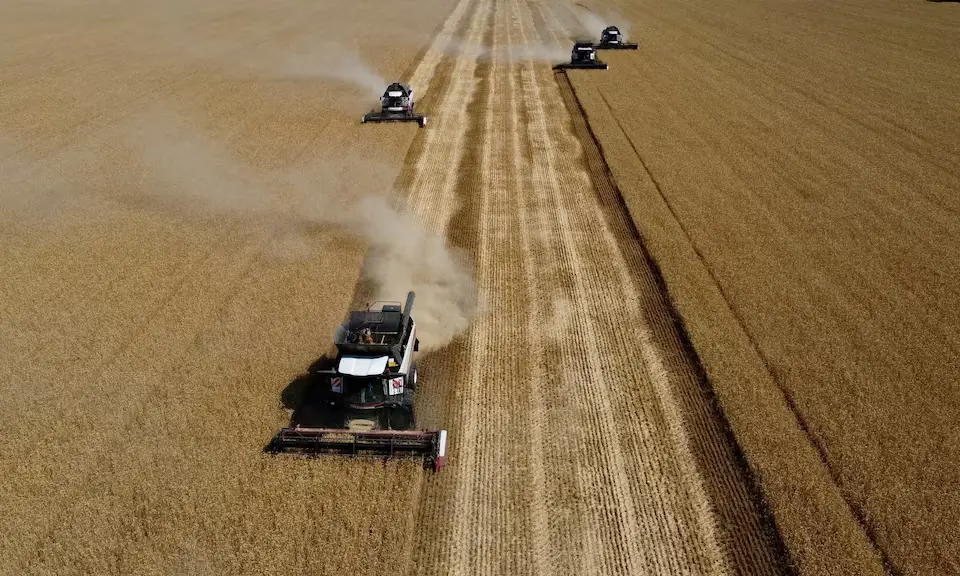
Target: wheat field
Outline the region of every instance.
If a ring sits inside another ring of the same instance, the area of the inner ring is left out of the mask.
[[[957,277],[960,251],[956,191],[960,189],[960,72],[954,63],[960,51],[960,12],[955,4],[926,2],[716,3],[693,0],[668,4],[641,1],[611,5],[634,24],[640,51],[608,55],[611,75],[569,74],[646,245],[663,272],[670,297],[682,317],[729,420],[771,503],[777,524],[801,572],[813,574],[945,574],[960,571],[960,547],[945,527],[960,524],[960,498],[957,494],[956,389],[960,359]]]
[[[787,574],[948,573],[957,568],[956,547],[941,527],[957,523],[951,384],[956,383],[955,192],[958,187],[957,12],[951,4],[842,3],[564,2],[557,0],[405,0],[324,5],[293,0],[204,4],[53,0],[0,4],[4,64],[0,74],[0,435],[0,574]],[[261,449],[295,414],[304,370],[331,347],[332,332],[349,307],[380,299],[400,300],[413,288],[421,349],[417,408],[421,426],[450,431],[449,464],[435,475],[413,463],[274,457]],[[600,53],[610,70],[554,74],[552,64],[568,59],[571,40],[595,36],[612,22],[642,44],[638,52]],[[360,125],[387,83],[409,81],[429,124]]]
[[[279,404],[286,384],[323,352],[352,297],[366,249],[363,241],[341,230],[300,221],[293,212],[314,193],[329,199],[373,190],[388,191],[415,130],[409,126],[363,131],[355,122],[370,95],[300,72],[290,55],[316,53],[317,37],[363,21],[374,5],[337,9],[306,3],[137,4],[5,3],[0,11],[4,58],[0,119],[3,188],[0,299],[3,311],[0,336],[3,445],[0,455],[0,574],[333,574],[352,566],[356,573],[378,574],[409,546],[422,473],[414,464],[372,466],[335,460],[321,465],[264,457],[260,450],[289,417]],[[420,46],[414,41],[386,51],[390,38],[363,46],[383,75],[398,75],[415,63]],[[410,33],[428,38],[450,9],[439,1],[398,19]],[[323,176],[304,193],[293,175]],[[276,177],[291,180],[287,190],[275,191],[263,181]],[[270,193],[262,204],[249,196]],[[287,67],[298,73],[270,75]],[[310,168],[317,157],[329,164]]]

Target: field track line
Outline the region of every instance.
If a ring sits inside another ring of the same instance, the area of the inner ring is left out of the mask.
[[[484,558],[494,540],[491,536],[490,506],[485,505],[486,494],[484,489],[493,483],[493,478],[469,474],[471,470],[481,469],[485,459],[495,456],[494,451],[484,447],[484,427],[492,418],[484,402],[487,367],[493,359],[487,353],[490,345],[489,338],[493,333],[492,318],[484,313],[477,318],[468,341],[467,365],[478,367],[457,380],[461,390],[461,409],[457,421],[459,430],[457,474],[455,480],[454,509],[458,510],[451,528],[452,536],[448,553],[454,575],[486,574]],[[493,17],[495,3],[491,0],[482,0],[470,28],[468,39],[471,44],[481,45]],[[483,142],[469,142],[472,147],[481,146],[480,190],[482,210],[489,209],[489,160],[488,143],[484,137]],[[485,293],[492,281],[484,271],[489,270],[492,263],[481,241],[475,257],[478,272],[476,281],[481,293]],[[472,90],[475,85],[476,64],[470,67],[469,76],[453,74],[454,85],[469,84]],[[466,103],[463,103],[463,129],[470,124],[466,114]],[[486,237],[488,233],[481,222],[478,231],[480,238]],[[446,98],[456,98],[458,91],[452,88]],[[482,121],[485,125],[493,120],[488,113]]]
[[[416,68],[410,82],[412,88],[421,95],[418,99],[422,100],[430,91],[437,67],[447,51],[452,39],[469,7],[474,4],[475,0],[460,0],[455,8],[443,25],[441,30]]]
[[[687,487],[687,494],[695,510],[694,518],[696,519],[710,565],[710,574],[731,574],[733,570],[725,550],[719,545],[718,517],[703,485],[703,475],[691,450],[691,443],[670,376],[670,370],[665,366],[662,354],[646,322],[635,323],[639,346],[650,382],[653,384],[671,441],[676,451],[676,459],[681,471],[680,477]],[[634,262],[621,261],[623,265],[612,267],[618,272],[621,291],[632,300],[637,301],[641,298],[629,270],[642,266],[642,254],[636,251]],[[627,230],[621,228],[618,239],[610,228],[603,227],[602,239],[607,245],[607,252],[625,257],[620,246],[631,244],[625,238],[633,240]],[[540,11],[541,16],[553,18],[553,24],[545,28],[553,31],[552,38],[540,37],[543,42],[553,41],[560,48],[569,43],[555,32],[563,26],[552,11],[540,2],[536,2],[532,4]],[[562,131],[560,136],[568,140],[568,146],[579,150],[580,156],[585,153],[578,139],[572,131]],[[595,221],[602,221],[606,219],[600,203],[590,203]],[[647,290],[658,290],[657,286],[648,286]]]
[[[614,408],[606,392],[609,384],[604,376],[605,370],[597,360],[603,356],[596,343],[600,340],[593,320],[585,314],[593,314],[594,298],[583,279],[572,282],[572,295],[578,309],[574,316],[578,326],[573,332],[583,348],[582,352],[571,350],[571,357],[579,353],[586,374],[576,392],[588,412],[593,430],[587,436],[600,439],[600,444],[590,447],[598,451],[598,470],[584,469],[583,473],[589,476],[598,471],[600,476],[594,489],[605,512],[603,517],[597,519],[599,528],[605,522],[613,523],[604,539],[611,539],[599,545],[597,550],[608,573],[649,571],[638,538],[630,536],[642,531],[644,526],[658,523],[656,518],[641,522],[637,515],[641,508],[634,500],[629,485],[627,458],[622,449],[621,433],[613,419]],[[560,188],[572,184],[570,176],[565,177],[555,152],[561,147],[551,134],[546,106],[549,96],[540,88],[537,68],[545,66],[526,61],[521,77],[526,80],[524,101],[530,121],[528,133],[540,154],[540,161],[535,163],[533,183],[538,195],[547,198],[555,208],[557,242],[562,246],[571,270],[579,272],[590,270],[580,251],[574,233],[587,229],[571,222],[571,213],[578,213],[577,209],[567,209],[565,199],[578,196]],[[522,44],[537,46],[536,38],[527,31],[532,25],[532,15],[525,2],[513,0],[519,12],[516,20]],[[551,110],[556,112],[551,122],[562,123],[563,109],[553,106]],[[590,192],[588,188],[579,190],[586,195]]]
[[[475,85],[473,78],[477,59],[462,57],[456,59],[451,75],[450,83],[442,99],[433,99],[437,106],[430,112],[430,121],[422,138],[422,151],[416,161],[409,193],[406,199],[406,206],[417,215],[428,230],[436,234],[443,234],[450,218],[456,208],[455,191],[457,176],[456,170],[442,169],[459,165],[464,152],[464,142],[468,124],[467,107],[474,95]],[[467,30],[467,41],[474,45],[480,45],[482,38],[482,24],[487,4],[481,0],[462,0],[449,21],[451,28],[447,38],[447,44],[463,13],[471,3],[476,3],[478,8]],[[426,75],[428,70],[432,75],[442,55],[444,48],[438,47],[429,51],[424,60],[431,62],[423,68],[423,72],[418,68],[414,78]]]
[[[525,0],[497,0],[487,43],[493,54],[492,64],[478,65],[474,56],[456,58],[450,88],[434,106],[447,112],[462,99],[456,84],[471,84],[473,106],[463,108],[464,127],[435,122],[433,130],[463,135],[460,153],[451,154],[426,134],[411,179],[418,213],[441,213],[430,228],[446,231],[452,243],[472,251],[481,296],[488,305],[445,360],[423,360],[448,397],[446,412],[435,417],[447,424],[454,440],[446,476],[427,481],[417,523],[419,545],[412,561],[417,574],[736,574],[716,529],[719,522],[685,432],[682,412],[699,399],[695,368],[681,356],[660,350],[678,345],[656,283],[636,276],[635,266],[646,264],[637,240],[603,203],[608,199],[593,179],[562,91],[536,49],[520,58],[514,44],[531,49],[559,43],[538,29],[535,12]],[[429,185],[423,170],[459,172],[450,192]],[[469,42],[478,45],[479,23],[490,21],[490,0],[483,1],[469,25]],[[432,160],[439,154],[458,159],[454,166],[439,166]],[[563,435],[546,435],[546,424],[565,429]],[[696,432],[713,434],[710,426]]]
[[[564,326],[553,325],[554,335],[543,337],[545,319],[557,316],[565,302],[544,289],[544,293],[534,294],[527,320],[531,356],[537,358],[536,366],[528,378],[531,440],[526,446],[531,461],[530,490],[535,495],[530,506],[532,549],[549,555],[534,562],[537,573],[594,574],[600,569],[597,562],[598,546],[593,530],[584,525],[585,510],[579,505],[561,516],[550,501],[561,498],[564,491],[572,489],[576,493],[588,492],[575,458],[556,457],[570,450],[565,437],[544,436],[548,422],[555,421],[558,407],[565,408],[573,402],[566,389],[557,391],[546,383],[563,378],[557,375],[557,360],[566,356],[551,349],[562,348]],[[519,242],[524,253],[523,265],[528,286],[550,286],[558,283],[552,266],[545,274],[544,269],[548,262],[557,262],[557,255],[552,252],[553,232],[544,221],[552,209],[537,192],[533,183],[536,158],[526,156],[530,119],[527,106],[518,106],[518,102],[526,102],[528,78],[525,74],[526,56],[516,57],[514,49],[522,38],[518,5],[510,4],[508,13],[506,49],[510,57],[509,84],[511,93],[509,115],[514,121],[511,137],[514,172],[518,183],[518,192],[514,194],[519,226]],[[588,449],[580,434],[573,432],[574,454],[583,454]],[[551,474],[548,483],[545,471],[549,469]]]
[[[528,447],[529,474],[527,490],[536,495],[547,494],[547,473],[543,452],[546,446],[544,431],[547,423],[547,417],[538,381],[545,378],[542,361],[536,377],[528,379],[528,426],[529,438]],[[517,63],[513,52],[514,12],[506,13],[507,25],[498,27],[498,31],[506,29],[506,70],[498,70],[508,77],[507,98],[510,122],[508,127],[510,138],[508,155],[514,161],[512,166],[515,182],[519,185],[524,171],[520,133],[527,128],[521,123],[517,100],[519,94],[515,69]],[[530,498],[528,526],[532,542],[530,551],[536,575],[550,576],[554,571],[550,550],[550,518],[545,499],[541,497]],[[536,285],[534,252],[530,236],[532,223],[527,220],[526,203],[516,194],[510,194],[514,199],[518,219],[521,251],[524,256],[524,275],[528,286]],[[527,320],[529,355],[541,360],[545,355],[539,322],[538,306],[533,302]]]
[[[678,463],[691,500],[699,511],[697,518],[712,555],[711,574],[721,570],[729,573],[746,566],[758,570],[765,566],[772,570],[776,563],[776,542],[766,542],[759,516],[750,506],[729,505],[729,500],[751,502],[752,496],[745,483],[737,481],[738,469],[733,458],[728,457],[722,444],[711,437],[692,437],[688,430],[710,431],[717,440],[725,437],[720,422],[705,403],[705,398],[697,394],[695,383],[670,382],[671,371],[666,367],[662,349],[654,332],[662,335],[677,329],[669,314],[650,317],[652,324],[639,326],[638,340],[668,426],[678,453]],[[608,214],[597,213],[599,218],[606,217],[625,239],[638,237],[599,149],[565,73],[559,80],[579,134],[590,151],[589,161],[596,166],[590,170],[597,174],[598,191],[604,200],[597,206],[606,206]],[[727,474],[713,474],[714,489],[730,495],[724,501],[713,503],[698,467],[698,459],[694,452],[701,455],[707,465],[727,468]],[[638,244],[635,251],[625,242],[624,256],[636,268],[646,267],[647,256]],[[662,294],[658,308],[670,306]],[[684,345],[676,334],[676,346],[682,350]],[[550,8],[540,3],[541,10],[552,12]],[[623,283],[629,283],[631,279],[624,276]],[[656,278],[647,279],[656,285]],[[721,514],[717,506],[724,508]]]
[[[682,414],[681,402],[675,392],[676,385],[671,382],[671,371],[666,365],[661,348],[650,328],[645,324],[637,324],[636,328],[639,347],[663,414],[667,431],[677,452],[677,462],[681,471],[681,477],[688,490],[688,496],[697,512],[695,516],[706,545],[706,550],[711,562],[710,573],[734,573],[729,556],[720,544],[724,530],[719,524],[719,518],[703,483],[703,476],[691,447],[693,441],[686,427],[699,422],[686,422]],[[619,267],[623,292],[638,298],[635,281]],[[626,257],[634,256],[628,264],[629,268],[636,269],[643,265],[643,254],[625,247]],[[617,192],[609,186],[598,186],[605,189],[598,191],[605,199],[607,205],[613,206],[616,199],[611,196]],[[622,218],[618,218],[619,238],[630,238],[631,234]],[[616,239],[613,234],[604,234],[604,239],[611,250],[617,249]],[[609,220],[598,203],[594,218]],[[570,97],[575,98],[565,76],[559,81],[567,83],[568,91],[563,92]],[[584,118],[575,118],[574,122],[586,123]],[[649,286],[645,290],[660,290],[654,286]],[[650,317],[651,322],[657,321]]]

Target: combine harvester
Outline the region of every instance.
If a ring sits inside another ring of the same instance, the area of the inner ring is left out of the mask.
[[[601,33],[601,41],[593,46],[599,50],[638,50],[638,44],[634,42],[624,42],[623,35],[618,27],[612,25],[605,28]]]
[[[396,82],[388,86],[381,98],[381,111],[371,111],[362,117],[361,123],[374,122],[417,122],[421,128],[425,126],[427,122],[426,116],[414,112],[415,105],[413,91],[407,84]]]
[[[570,62],[558,64],[552,68],[556,71],[571,69],[595,69],[604,70],[608,69],[608,65],[596,58],[596,50],[592,42],[588,41],[576,41],[572,49]]]
[[[335,369],[318,370],[313,373],[323,407],[340,425],[335,428],[310,428],[298,426],[282,429],[267,447],[273,453],[297,453],[305,455],[344,455],[395,458],[423,458],[426,466],[437,471],[445,465],[447,430],[427,431],[417,430],[414,409],[414,398],[417,382],[417,369],[413,358],[420,344],[416,336],[416,326],[411,314],[415,293],[410,291],[403,311],[397,303],[382,304],[379,310],[352,311],[349,320],[336,329],[335,341],[338,351]]]

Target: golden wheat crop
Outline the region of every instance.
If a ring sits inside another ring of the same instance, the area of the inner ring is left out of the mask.
[[[361,132],[356,119],[376,99],[361,90],[310,76],[309,58],[320,58],[316,42],[340,29],[365,26],[376,5],[358,2],[332,10],[309,2],[266,6],[258,2],[207,4],[60,3],[4,5],[0,10],[4,60],[0,120],[2,190],[0,260],[0,351],[2,378],[0,477],[0,574],[340,574],[382,574],[407,552],[422,473],[415,465],[327,461],[320,465],[265,456],[260,450],[289,416],[279,405],[284,386],[324,350],[354,293],[366,243],[299,214],[327,218],[331,201],[374,190],[386,193],[416,128],[410,125]],[[362,47],[383,74],[401,75],[447,12],[445,2],[399,4],[394,21],[412,36],[401,42],[375,35]]]
[[[947,4],[876,2],[794,4],[761,2],[652,4],[641,0],[620,6],[636,30],[639,52],[608,55],[610,75],[571,74],[574,86],[645,241],[658,263],[737,437],[763,485],[786,543],[803,574],[950,573],[958,568],[960,549],[946,527],[960,524],[960,498],[956,494],[958,445],[948,440],[958,415],[954,386],[958,365],[958,296],[951,279],[959,272],[956,208],[960,76],[951,56],[960,50],[960,14]]]
[[[901,313],[899,329],[930,330],[932,300],[953,294],[945,283],[928,295],[911,292],[900,267],[909,254],[923,279],[952,269],[917,251],[953,229],[931,209],[926,229],[877,211],[900,198],[890,176],[915,175],[929,206],[952,206],[946,192],[957,185],[949,123],[935,126],[909,89],[883,93],[887,71],[858,76],[854,102],[878,102],[853,128],[839,119],[856,116],[839,85],[842,69],[826,47],[806,62],[791,17],[800,18],[829,47],[856,46],[874,25],[903,32],[868,55],[880,62],[896,41],[908,47],[893,68],[941,95],[947,115],[956,73],[919,57],[949,51],[920,32],[903,33],[906,16],[890,7],[856,26],[844,7],[827,11],[834,28],[818,30],[785,7],[775,8],[771,32],[745,33],[757,8],[703,7],[619,5],[642,38],[638,54],[606,54],[611,71],[555,77],[549,65],[568,57],[570,40],[594,20],[558,0],[441,0],[343,4],[85,4],[60,2],[0,7],[5,55],[0,112],[2,372],[0,479],[0,565],[4,574],[606,573],[774,574],[783,571],[778,543],[697,362],[670,312],[677,305],[729,421],[761,481],[794,559],[809,573],[879,569],[884,561],[911,572],[950,565],[931,539],[909,551],[890,524],[896,520],[929,537],[919,519],[884,484],[909,478],[904,437],[869,428],[891,420],[892,387],[908,371],[949,382],[947,364],[923,373],[878,319]],[[417,289],[416,317],[424,339],[418,409],[423,427],[450,429],[450,460],[440,475],[426,475],[414,464],[268,457],[260,449],[291,416],[281,405],[287,383],[324,351],[348,304],[402,294]],[[358,125],[384,82],[409,79],[430,125]],[[823,234],[871,216],[896,256],[869,247],[870,236]],[[816,102],[770,60],[773,48],[797,71],[821,78],[824,100]],[[825,385],[870,375],[879,389],[877,400]],[[929,411],[916,395],[901,403],[917,422],[934,423],[949,412]],[[950,471],[916,479],[921,495],[939,495]],[[924,348],[947,359],[954,324]],[[837,413],[861,407],[855,432],[837,428]],[[633,220],[671,287],[668,301]],[[878,285],[901,288],[900,304],[879,297]],[[940,524],[956,517],[955,501],[943,496]],[[885,198],[869,204],[855,193],[868,184]],[[953,26],[924,7],[923,26]],[[394,185],[411,215],[401,215],[391,200]],[[810,438],[839,459],[822,461]],[[906,123],[888,113],[895,103],[908,112]],[[916,234],[910,242],[894,233],[904,225]]]

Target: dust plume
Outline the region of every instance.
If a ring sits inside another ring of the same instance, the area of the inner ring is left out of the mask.
[[[110,204],[98,195],[89,187],[87,175],[95,168],[97,160],[96,153],[90,150],[65,147],[45,158],[34,155],[14,137],[0,133],[0,231],[24,230],[29,229],[39,232],[50,232],[60,225],[97,216]]]
[[[410,213],[396,210],[380,198],[368,196],[362,199],[343,223],[356,234],[365,238],[370,245],[363,271],[364,278],[374,283],[375,289],[374,299],[403,302],[408,290],[414,290],[417,294],[413,313],[421,338],[421,349],[425,351],[441,347],[468,328],[476,310],[477,291],[466,255],[447,246],[443,238],[431,233]]]
[[[585,34],[587,38],[599,40],[600,34],[607,26],[612,25],[606,19],[595,12],[578,3],[574,3],[572,7],[572,12],[578,23],[580,24],[579,33]]]
[[[505,58],[510,57],[515,60],[530,60],[540,62],[565,62],[570,60],[570,48],[560,46],[556,44],[525,44],[507,48],[507,52],[500,57]]]
[[[573,0],[545,0],[553,15],[560,25],[562,31],[572,39],[579,39],[599,41],[601,33],[607,26],[615,25],[620,29],[626,40],[631,40],[631,22],[622,14],[610,7],[592,8],[583,3]]]
[[[549,62],[564,61],[569,59],[569,48],[559,46],[554,43],[530,43],[510,45],[500,44],[494,47],[464,42],[455,39],[445,48],[445,52],[453,55],[469,57],[481,62],[500,61],[524,61]]]
[[[399,170],[375,159],[352,156],[313,162],[295,169],[260,173],[243,164],[219,143],[191,128],[185,119],[168,110],[159,110],[137,122],[131,141],[142,157],[144,172],[143,193],[126,198],[144,209],[226,218],[255,225],[276,240],[269,254],[286,259],[307,258],[320,255],[315,240],[332,227],[361,240],[368,246],[363,272],[364,281],[373,286],[375,299],[403,302],[409,289],[417,293],[415,312],[424,351],[443,346],[469,326],[476,307],[476,291],[469,261],[446,245],[444,237],[429,232],[413,215],[396,206],[391,189]]]
[[[493,60],[504,61],[511,59],[515,61],[526,60],[550,62],[569,60],[569,48],[558,46],[554,43],[532,42],[510,45],[500,44],[494,46],[468,41],[461,38],[453,37],[446,43],[438,47],[441,52],[451,56],[471,58],[481,62],[489,62]],[[409,33],[405,35],[412,41],[420,37]],[[425,44],[428,39],[421,39]]]
[[[348,84],[363,90],[365,95],[378,100],[389,83],[383,76],[364,61],[359,53],[340,44],[329,43],[306,49],[302,49],[289,56],[280,66],[274,77],[281,79],[328,79]]]

